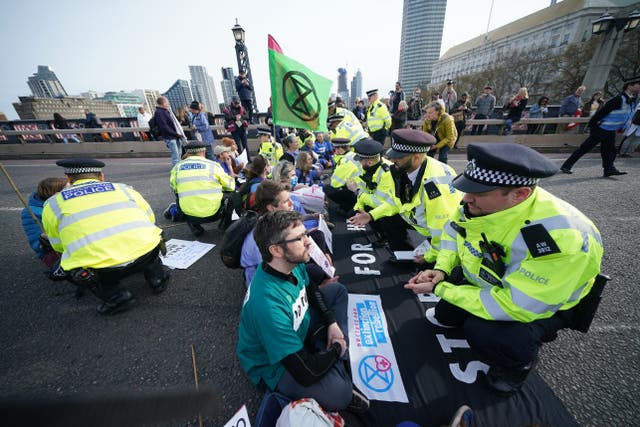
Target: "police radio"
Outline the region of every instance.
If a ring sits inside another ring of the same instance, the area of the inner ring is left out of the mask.
[[[478,243],[482,252],[482,264],[490,269],[500,277],[504,276],[505,270],[505,265],[501,258],[501,257],[505,256],[505,252],[501,246],[494,242],[489,242],[485,234],[486,233],[481,233],[482,239],[484,239]]]

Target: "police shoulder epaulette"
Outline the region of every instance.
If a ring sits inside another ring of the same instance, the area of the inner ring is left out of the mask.
[[[559,253],[561,252],[557,244],[543,224],[533,224],[522,228],[520,230],[524,240],[533,258]]]
[[[384,171],[386,172],[390,171],[390,169],[389,165],[383,162],[381,166]]]

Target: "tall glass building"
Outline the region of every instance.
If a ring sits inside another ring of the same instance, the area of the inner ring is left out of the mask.
[[[182,107],[189,107],[190,103],[194,100],[190,86],[188,81],[179,79],[163,94],[168,100],[172,110],[175,112]]]
[[[189,67],[191,78],[191,87],[194,98],[203,104],[206,110],[215,114],[219,114],[220,110],[214,82],[211,76],[207,72],[206,67],[194,65],[190,65]]]
[[[446,0],[404,0],[399,68],[398,79],[401,83],[405,91],[411,92],[417,87],[422,87],[431,81],[433,66],[439,57],[446,9]]]

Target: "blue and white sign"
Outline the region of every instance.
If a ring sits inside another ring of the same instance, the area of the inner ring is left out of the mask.
[[[375,295],[349,294],[349,352],[354,384],[370,399],[408,403],[408,400],[400,374],[388,331],[387,321],[383,310],[380,297]]]

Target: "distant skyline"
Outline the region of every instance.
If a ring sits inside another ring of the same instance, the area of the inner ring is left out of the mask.
[[[124,0],[96,1],[59,0],[55,2],[36,0],[22,0],[18,2],[0,2],[0,35],[11,57],[0,64],[0,110],[13,120],[18,117],[11,103],[30,93],[26,79],[37,71],[38,65],[47,65],[53,69],[68,93],[74,95],[91,90],[100,92],[141,89],[154,89],[164,93],[177,79],[190,79],[188,65],[203,65],[212,72],[218,94],[220,78],[214,70],[232,66],[237,74],[233,35],[231,31],[236,19],[245,30],[258,104],[261,111],[266,110],[270,96],[267,54],[267,34],[272,34],[287,55],[334,81],[332,92],[337,92],[337,68],[347,68],[349,80],[359,68],[363,77],[363,90],[378,88],[384,93],[392,89],[397,77],[403,0],[367,3],[326,0],[316,10],[291,0],[272,0],[268,2],[249,0],[232,7],[204,0],[193,0],[184,6],[168,0],[140,0],[133,2]],[[485,32],[491,0],[448,0],[441,52]],[[549,6],[550,0],[529,0],[525,2],[495,0],[490,30]],[[271,16],[281,16],[277,19],[264,19]]]

